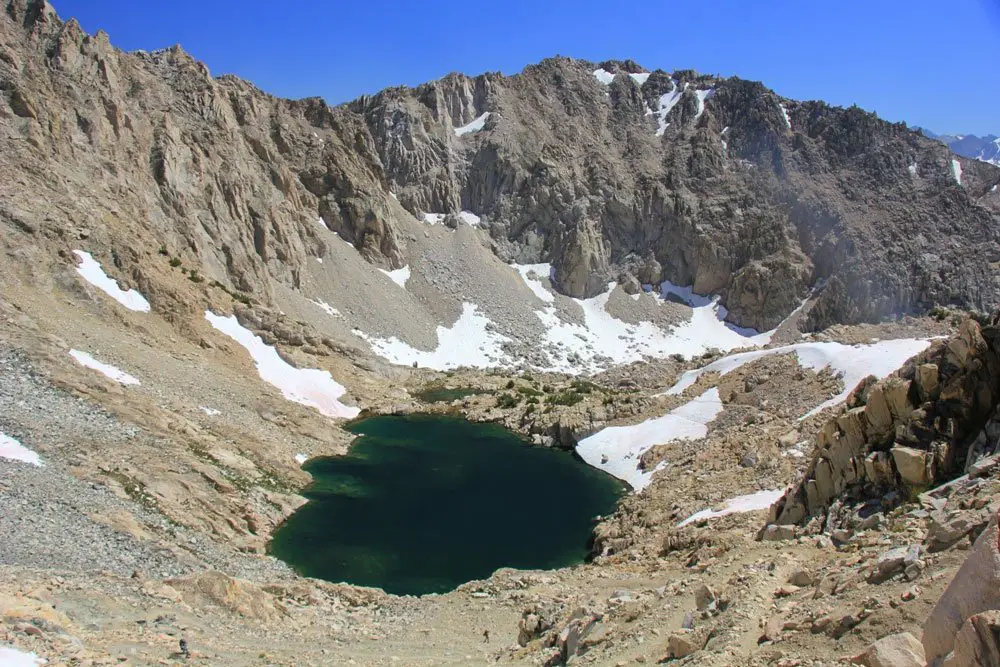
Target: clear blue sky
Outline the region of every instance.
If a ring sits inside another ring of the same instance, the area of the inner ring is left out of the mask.
[[[557,54],[595,60],[631,57],[647,68],[689,69],[759,80],[785,96],[798,99],[823,99],[838,105],[858,104],[887,118],[950,133],[1000,134],[1000,0],[836,0],[634,0],[630,2],[546,0],[459,1],[309,0],[53,0],[61,18],[76,17],[88,32],[105,29],[115,45],[127,50],[160,48],[178,43],[217,74],[230,73],[249,79],[266,91],[285,97],[321,96],[335,104],[397,84],[415,85],[456,70],[471,74],[499,70],[509,75],[540,59]]]

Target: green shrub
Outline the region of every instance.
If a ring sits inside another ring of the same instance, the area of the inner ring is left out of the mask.
[[[551,405],[560,405],[571,406],[581,402],[584,398],[583,394],[573,391],[566,391],[551,395],[545,401]]]
[[[175,258],[170,259],[169,264],[171,267],[176,268],[180,266],[181,262],[180,258],[175,257]]]
[[[505,393],[497,396],[497,407],[507,409],[514,408],[519,404],[521,400],[520,396]]]
[[[509,380],[505,386],[506,389],[513,389],[515,385],[515,381],[512,379],[510,380]]]

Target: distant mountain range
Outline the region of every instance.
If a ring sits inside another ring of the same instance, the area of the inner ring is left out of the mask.
[[[921,133],[930,138],[939,140],[947,145],[957,154],[1000,166],[1000,137],[993,135],[981,137],[974,135],[938,135],[924,128],[917,128]]]

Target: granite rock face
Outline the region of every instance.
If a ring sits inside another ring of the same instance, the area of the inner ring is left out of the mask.
[[[890,493],[903,500],[975,470],[978,461],[985,471],[991,459],[983,459],[998,450],[996,409],[1000,401],[1000,339],[996,326],[983,326],[968,318],[952,338],[938,341],[890,377],[877,381],[870,377],[855,388],[841,412],[829,420],[816,436],[813,459],[802,479],[771,507],[770,523],[782,525],[805,524],[815,518],[829,522],[828,513],[832,506],[846,504],[861,506],[868,500],[885,498]],[[950,544],[974,528],[968,517],[937,517],[927,536],[931,546]]]
[[[775,326],[813,289],[820,294],[805,326],[866,321],[946,303],[985,310],[1000,297],[998,277],[990,267],[1000,256],[997,240],[1000,169],[962,158],[959,184],[947,146],[863,111],[784,99],[759,83],[680,71],[647,73],[634,62],[591,63],[563,58],[548,59],[513,76],[453,74],[415,88],[392,88],[333,109],[319,99],[281,100],[229,75],[216,78],[178,47],[155,52],[122,53],[102,33],[87,35],[74,20],[63,22],[45,0],[6,0],[0,16],[0,217],[7,229],[37,245],[61,247],[82,228],[95,245],[112,249],[116,266],[155,300],[180,297],[164,292],[144,266],[158,249],[181,258],[204,277],[272,304],[273,281],[296,288],[306,261],[324,242],[316,233],[321,224],[338,233],[371,262],[394,269],[405,264],[405,225],[427,213],[472,212],[481,218],[494,252],[505,260],[553,263],[556,287],[571,297],[594,297],[614,279],[630,285],[668,280],[703,294],[719,293],[733,323],[763,330]],[[614,76],[607,85],[593,75],[598,66]]]

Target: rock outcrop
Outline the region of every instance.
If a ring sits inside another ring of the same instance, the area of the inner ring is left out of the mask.
[[[802,480],[772,506],[769,521],[780,525],[806,524],[811,521],[825,522],[832,505],[866,506],[868,515],[880,510],[895,497],[897,503],[960,475],[980,456],[996,447],[997,441],[988,439],[995,427],[990,425],[1000,399],[1000,340],[996,326],[981,327],[973,318],[963,322],[957,335],[935,343],[885,380],[866,379],[853,391],[840,414],[829,420],[816,436],[813,458]]]

